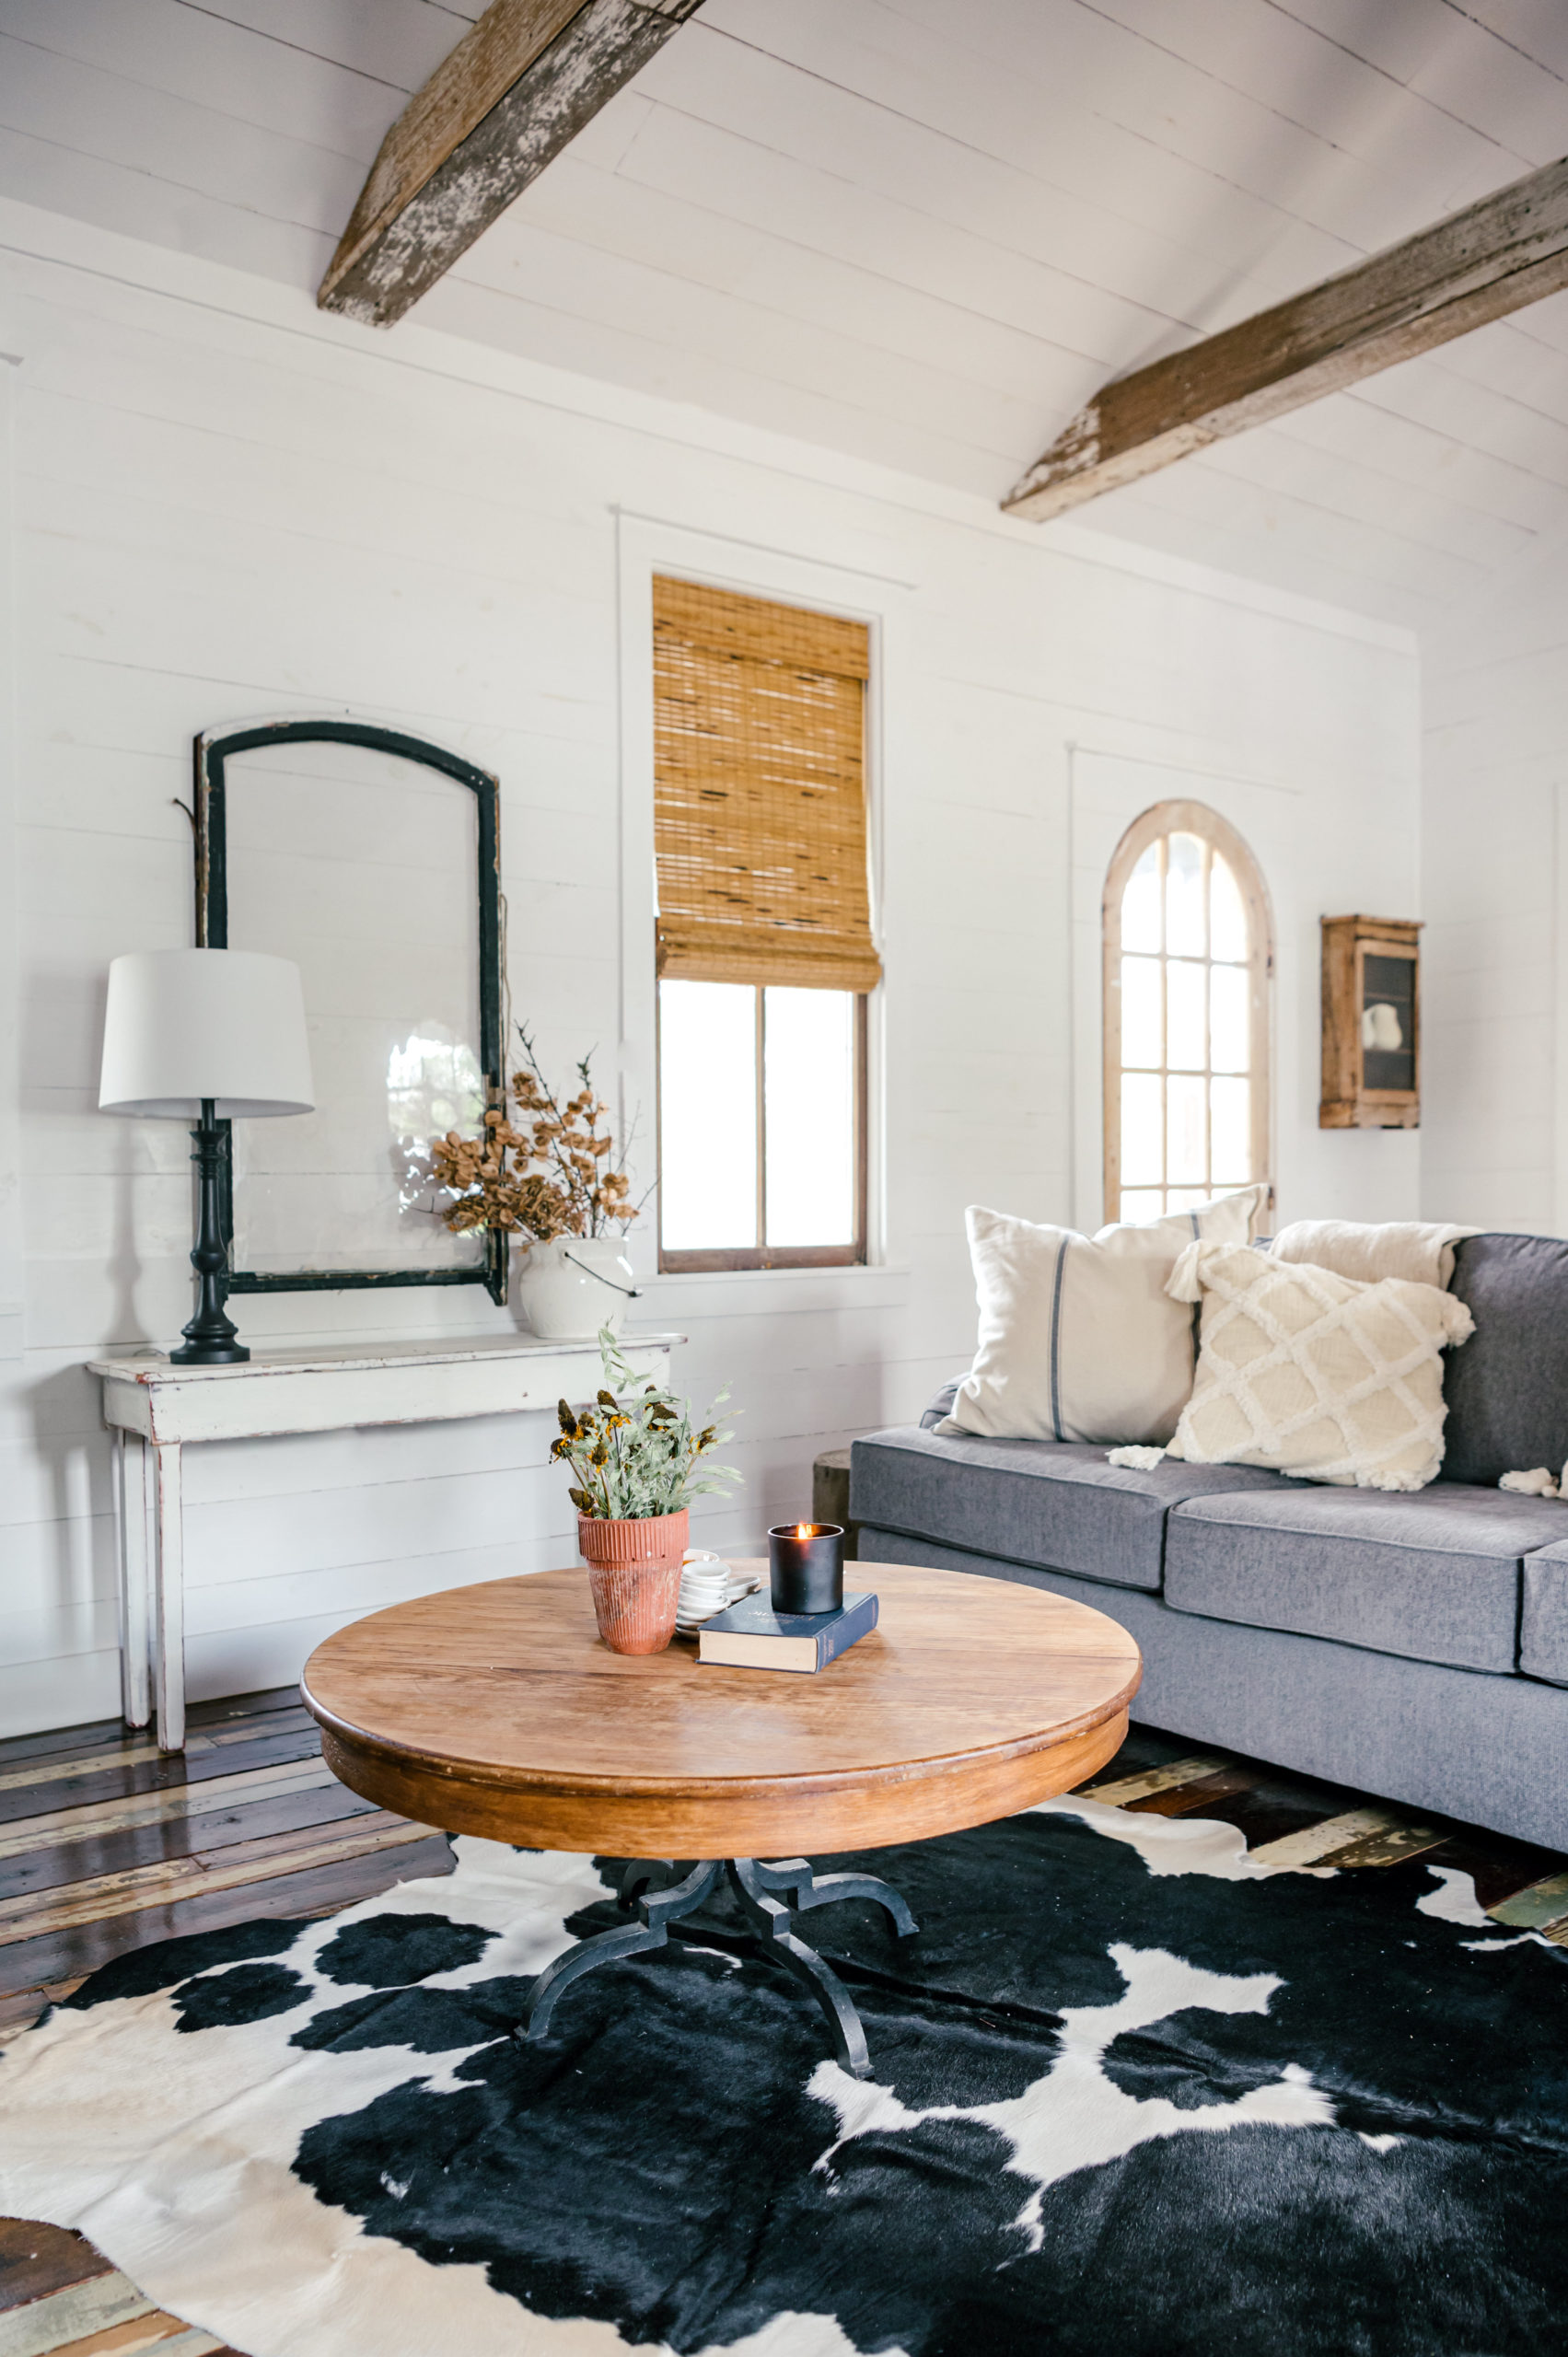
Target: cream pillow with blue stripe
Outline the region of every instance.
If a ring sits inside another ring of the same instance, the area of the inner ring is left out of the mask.
[[[1264,1213],[1269,1190],[1260,1184],[1151,1224],[1108,1225],[1092,1237],[972,1205],[965,1213],[980,1313],[976,1356],[938,1433],[1115,1445],[1169,1442],[1193,1387],[1195,1353],[1193,1312],[1170,1300],[1165,1288],[1180,1254],[1195,1241],[1249,1245]]]

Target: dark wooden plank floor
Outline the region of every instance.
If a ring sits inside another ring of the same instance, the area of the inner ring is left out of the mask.
[[[291,1689],[193,1707],[186,1755],[165,1759],[149,1740],[111,1722],[0,1742],[0,2041],[17,2034],[111,1956],[159,1939],[263,1916],[326,1915],[412,1877],[451,1871],[447,1838],[379,1811],[339,1785],[321,1761],[318,1731]],[[1481,1904],[1495,1918],[1568,1946],[1568,1859],[1140,1727],[1085,1792],[1128,1812],[1223,1818],[1239,1829],[1253,1854],[1288,1864],[1372,1869],[1413,1856],[1472,1875]],[[0,2351],[7,2346],[7,2314],[37,2357],[127,2357],[147,2349],[163,2357],[241,2357],[207,2334],[158,2309],[77,2235],[23,2221],[0,2221]]]

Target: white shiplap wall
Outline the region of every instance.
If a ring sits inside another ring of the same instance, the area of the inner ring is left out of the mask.
[[[1423,645],[1425,717],[1423,1194],[1430,1215],[1505,1229],[1568,1235],[1568,533],[1561,533],[1510,571],[1490,595],[1426,635]]]
[[[646,1314],[691,1334],[679,1370],[700,1397],[728,1377],[743,1408],[744,1497],[703,1523],[705,1537],[734,1546],[800,1505],[816,1448],[912,1411],[966,1353],[973,1325],[960,1212],[974,1198],[1046,1218],[1068,1213],[1071,1152],[1067,962],[1069,746],[1166,771],[1260,781],[1314,816],[1345,904],[1414,903],[1417,784],[1413,648],[1404,633],[1072,528],[1045,539],[976,497],[450,339],[413,320],[388,338],[316,315],[304,294],[28,207],[0,203],[0,349],[15,352],[19,917],[6,954],[21,1000],[27,1353],[0,1372],[0,1730],[68,1722],[114,1707],[114,1629],[106,1454],[82,1360],[103,1348],[171,1339],[187,1312],[188,1149],[174,1127],[105,1120],[93,1110],[104,968],[116,951],[189,940],[190,836],[177,808],[196,728],[258,714],[348,709],[440,737],[501,774],[513,996],[555,1062],[618,1039],[627,1092],[648,1102],[647,969],[625,958],[618,915],[647,885],[617,850],[623,799],[632,843],[647,784],[633,709],[639,656],[620,644],[638,567],[667,561],[767,589],[794,586],[873,618],[881,649],[876,794],[887,984],[880,1018],[880,1265],[864,1271],[655,1280]],[[568,1521],[542,1419],[193,1451],[189,1474],[191,1671],[198,1694],[290,1677],[310,1643],[352,1615],[417,1590],[569,1558]],[[450,1295],[248,1300],[251,1340],[494,1328],[504,1314]],[[1355,1151],[1280,1178],[1293,1209],[1350,1213],[1365,1201],[1365,1157]],[[1378,1210],[1414,1207],[1415,1154],[1379,1164]],[[1317,1076],[1296,1062],[1283,1135],[1308,1122]],[[1317,911],[1293,908],[1294,954],[1309,968]]]

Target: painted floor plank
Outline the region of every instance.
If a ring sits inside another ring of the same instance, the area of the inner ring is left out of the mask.
[[[375,1805],[330,1779],[260,1799],[104,1835],[81,1842],[55,1842],[0,1864],[0,1903],[26,1893],[64,1888],[87,1880],[232,1846],[266,1835],[284,1835],[372,1814]]]
[[[435,1835],[408,1848],[373,1853],[364,1858],[299,1869],[223,1890],[212,1890],[0,1946],[0,1995],[29,1991],[89,1974],[118,1955],[154,1941],[221,1928],[254,1918],[307,1917],[369,1898],[404,1879],[449,1875],[455,1863],[446,1836]]]
[[[1396,1813],[1381,1806],[1366,1805],[1323,1820],[1316,1825],[1249,1850],[1249,1855],[1257,1862],[1277,1867],[1299,1867],[1322,1864],[1333,1852],[1368,1837],[1389,1832],[1404,1822]]]
[[[0,1739],[0,1769],[66,1752],[138,1745],[149,1739],[149,1730],[130,1730],[121,1719],[115,1718]],[[257,1695],[192,1703],[186,1712],[190,1730],[202,1732],[241,1721],[248,1724],[291,1710],[304,1714],[296,1686],[264,1690]]]
[[[110,2271],[110,2266],[83,2236],[70,2230],[37,2222],[5,2219],[0,2220],[0,2316]]]
[[[144,1793],[173,1789],[248,1769],[319,1756],[319,1731],[312,1726],[308,1731],[293,1729],[251,1740],[237,1735],[230,1742],[214,1737],[209,1747],[178,1755],[157,1755],[131,1763],[87,1770],[64,1781],[52,1776],[46,1783],[15,1783],[0,1793],[0,1827],[60,1806],[94,1805]]]
[[[1568,1915],[1568,1872],[1562,1872],[1520,1890],[1486,1910],[1497,1923],[1523,1929],[1548,1929]]]
[[[1231,1765],[1218,1767],[1214,1772],[1142,1796],[1126,1805],[1134,1813],[1150,1813],[1171,1817],[1198,1814],[1248,1790],[1261,1771],[1252,1768]]]
[[[1444,1829],[1416,1823],[1407,1823],[1367,1835],[1325,1856],[1318,1863],[1343,1869],[1388,1865],[1425,1853],[1442,1845],[1446,1837]]]
[[[94,1745],[71,1746],[40,1759],[13,1762],[0,1771],[0,1793],[32,1786],[41,1789],[52,1782],[63,1782],[145,1762],[161,1762],[176,1771],[184,1760],[202,1759],[212,1753],[296,1733],[319,1740],[315,1722],[300,1705],[256,1718],[189,1732],[182,1753],[163,1753],[150,1731],[139,1731],[134,1738]]]
[[[0,1860],[62,1840],[77,1841],[146,1824],[169,1821],[245,1801],[335,1783],[331,1770],[319,1759],[283,1763],[270,1768],[215,1778],[209,1782],[126,1797],[95,1807],[53,1809],[31,1818],[14,1820],[0,1834]]]
[[[155,2313],[155,2307],[122,2273],[112,2270],[17,2308],[0,2314],[0,2357],[48,2357],[75,2342]]]
[[[378,1812],[350,1832],[323,1840],[301,1842],[293,1836],[273,1836],[240,1843],[213,1858],[202,1853],[88,1879],[59,1891],[31,1892],[0,1903],[0,1945],[28,1939],[48,1931],[63,1930],[159,1900],[224,1889],[258,1879],[259,1875],[287,1861],[296,1872],[422,1840],[433,1830]]]
[[[1289,1777],[1272,1769],[1248,1790],[1226,1800],[1221,1814],[1241,1832],[1250,1850],[1341,1815],[1358,1803],[1361,1796],[1340,1788],[1319,1784],[1308,1779]]]
[[[1109,1805],[1123,1806],[1228,1766],[1230,1761],[1219,1755],[1197,1752],[1131,1775],[1120,1774],[1079,1787],[1082,1795]]]
[[[137,2357],[137,2352],[157,2351],[158,2357],[215,2357],[223,2346],[216,2337],[198,2328],[190,2327],[166,2312],[155,2311],[142,2317],[61,2346],[50,2352],[50,2357]]]

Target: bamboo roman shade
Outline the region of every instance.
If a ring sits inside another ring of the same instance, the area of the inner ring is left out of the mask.
[[[865,779],[865,702],[870,639],[866,626],[811,611],[656,575],[654,582],[656,843],[658,890],[657,963],[660,977],[869,992],[882,978],[870,928]]]

